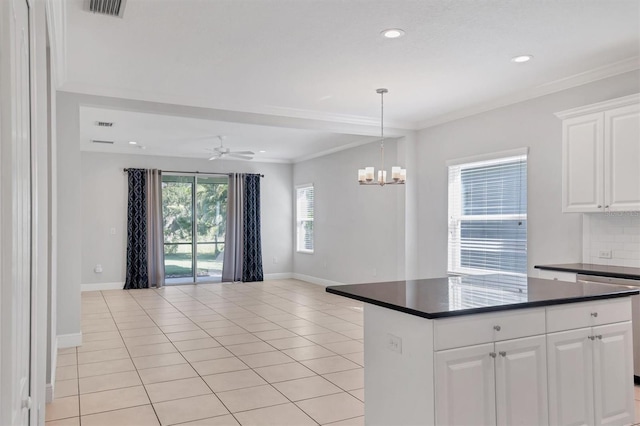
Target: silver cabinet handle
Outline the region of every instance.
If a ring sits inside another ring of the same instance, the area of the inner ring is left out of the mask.
[[[595,336],[588,336],[588,339],[593,340],[595,339]]]
[[[598,313],[597,312],[593,312],[592,311],[591,316],[595,318],[596,317],[598,317]]]
[[[496,325],[493,327],[495,331],[500,331],[501,329],[502,328],[498,325]]]
[[[599,209],[602,208],[602,205],[597,205],[598,210]]]
[[[496,357],[496,353],[494,352],[490,352],[489,355],[490,357],[494,358]]]
[[[596,335],[595,337],[600,340],[602,340],[603,336],[601,335]]]
[[[506,357],[506,351],[500,351],[499,353],[502,357]]]
[[[608,209],[609,209],[609,205],[606,205],[605,208]]]

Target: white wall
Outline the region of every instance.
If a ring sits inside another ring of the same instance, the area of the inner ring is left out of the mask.
[[[57,335],[79,336],[80,330],[80,272],[79,263],[82,251],[81,244],[81,166],[80,162],[78,109],[77,104],[70,95],[58,91],[56,102],[56,138],[57,202],[57,277]]]
[[[635,71],[505,107],[423,130],[419,132],[418,141],[419,216],[418,233],[419,276],[424,277],[442,276],[447,271],[447,160],[507,150],[526,146],[530,148],[528,166],[528,268],[531,275],[535,264],[580,262],[582,258],[582,214],[561,214],[561,121],[552,114],[559,111],[640,92],[640,72]]]
[[[293,172],[293,186],[313,182],[315,202],[314,231],[314,254],[294,253],[294,272],[303,276],[308,276],[339,283],[350,283],[395,280],[404,270],[404,261],[402,249],[404,245],[404,186],[360,186],[357,181],[357,170],[371,164],[379,169],[379,143],[372,143],[358,147],[295,164]],[[387,141],[385,145],[385,167],[390,174],[391,165],[396,165],[399,142]]]
[[[292,203],[291,181],[292,177],[292,168],[291,164],[261,163],[250,161],[208,161],[204,159],[177,158],[154,156],[112,154],[81,152],[81,210],[82,214],[81,237],[82,252],[80,265],[83,288],[90,289],[87,284],[112,283],[124,283],[126,262],[127,177],[122,168],[155,168],[166,170],[212,172],[236,172],[259,173],[266,175],[261,181],[261,224],[264,274],[290,273],[292,269],[292,212],[290,207]],[[96,264],[102,264],[103,272],[98,274],[93,271]],[[110,228],[115,228],[116,234],[110,235]],[[277,264],[272,261],[275,256]]]

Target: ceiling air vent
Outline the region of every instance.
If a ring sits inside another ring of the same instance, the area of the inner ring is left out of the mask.
[[[88,6],[88,10],[95,13],[103,14],[116,17],[122,17],[126,0],[86,0]]]
[[[92,143],[103,144],[114,144],[114,141],[98,140],[92,140]]]
[[[96,126],[101,127],[113,127],[114,123],[115,122],[97,121],[95,122]]]

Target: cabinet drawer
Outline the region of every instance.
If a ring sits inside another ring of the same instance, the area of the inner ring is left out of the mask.
[[[547,332],[553,332],[600,325],[631,320],[631,302],[630,298],[611,299],[606,301],[589,302],[554,306],[547,308]]]
[[[453,348],[537,335],[545,333],[545,308],[534,308],[515,311],[482,314],[452,318],[439,319],[434,321],[434,345],[436,351]]]
[[[576,282],[576,273],[547,270],[542,270],[542,269],[538,271],[538,277],[542,279],[546,279],[553,280],[571,282]]]

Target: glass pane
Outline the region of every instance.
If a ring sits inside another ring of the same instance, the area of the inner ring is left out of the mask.
[[[165,244],[165,278],[168,280],[178,278],[193,278],[193,261],[192,244]]]
[[[198,250],[197,257],[197,280],[205,280],[213,278],[220,279],[222,274],[222,267],[224,255],[224,244],[222,243],[217,244],[213,243],[209,244],[199,243],[197,249]]]
[[[193,177],[163,176],[162,191],[163,215],[164,239],[165,243],[192,243],[192,217],[193,215],[192,204]],[[181,178],[184,181],[174,181]]]
[[[218,178],[198,177],[196,200],[197,208],[197,239],[198,243],[224,243],[224,239],[226,227],[227,203],[227,195],[228,189],[227,178]]]
[[[464,268],[482,269],[526,274],[527,268],[527,222],[523,220],[469,221],[462,220],[460,226],[460,266]]]

